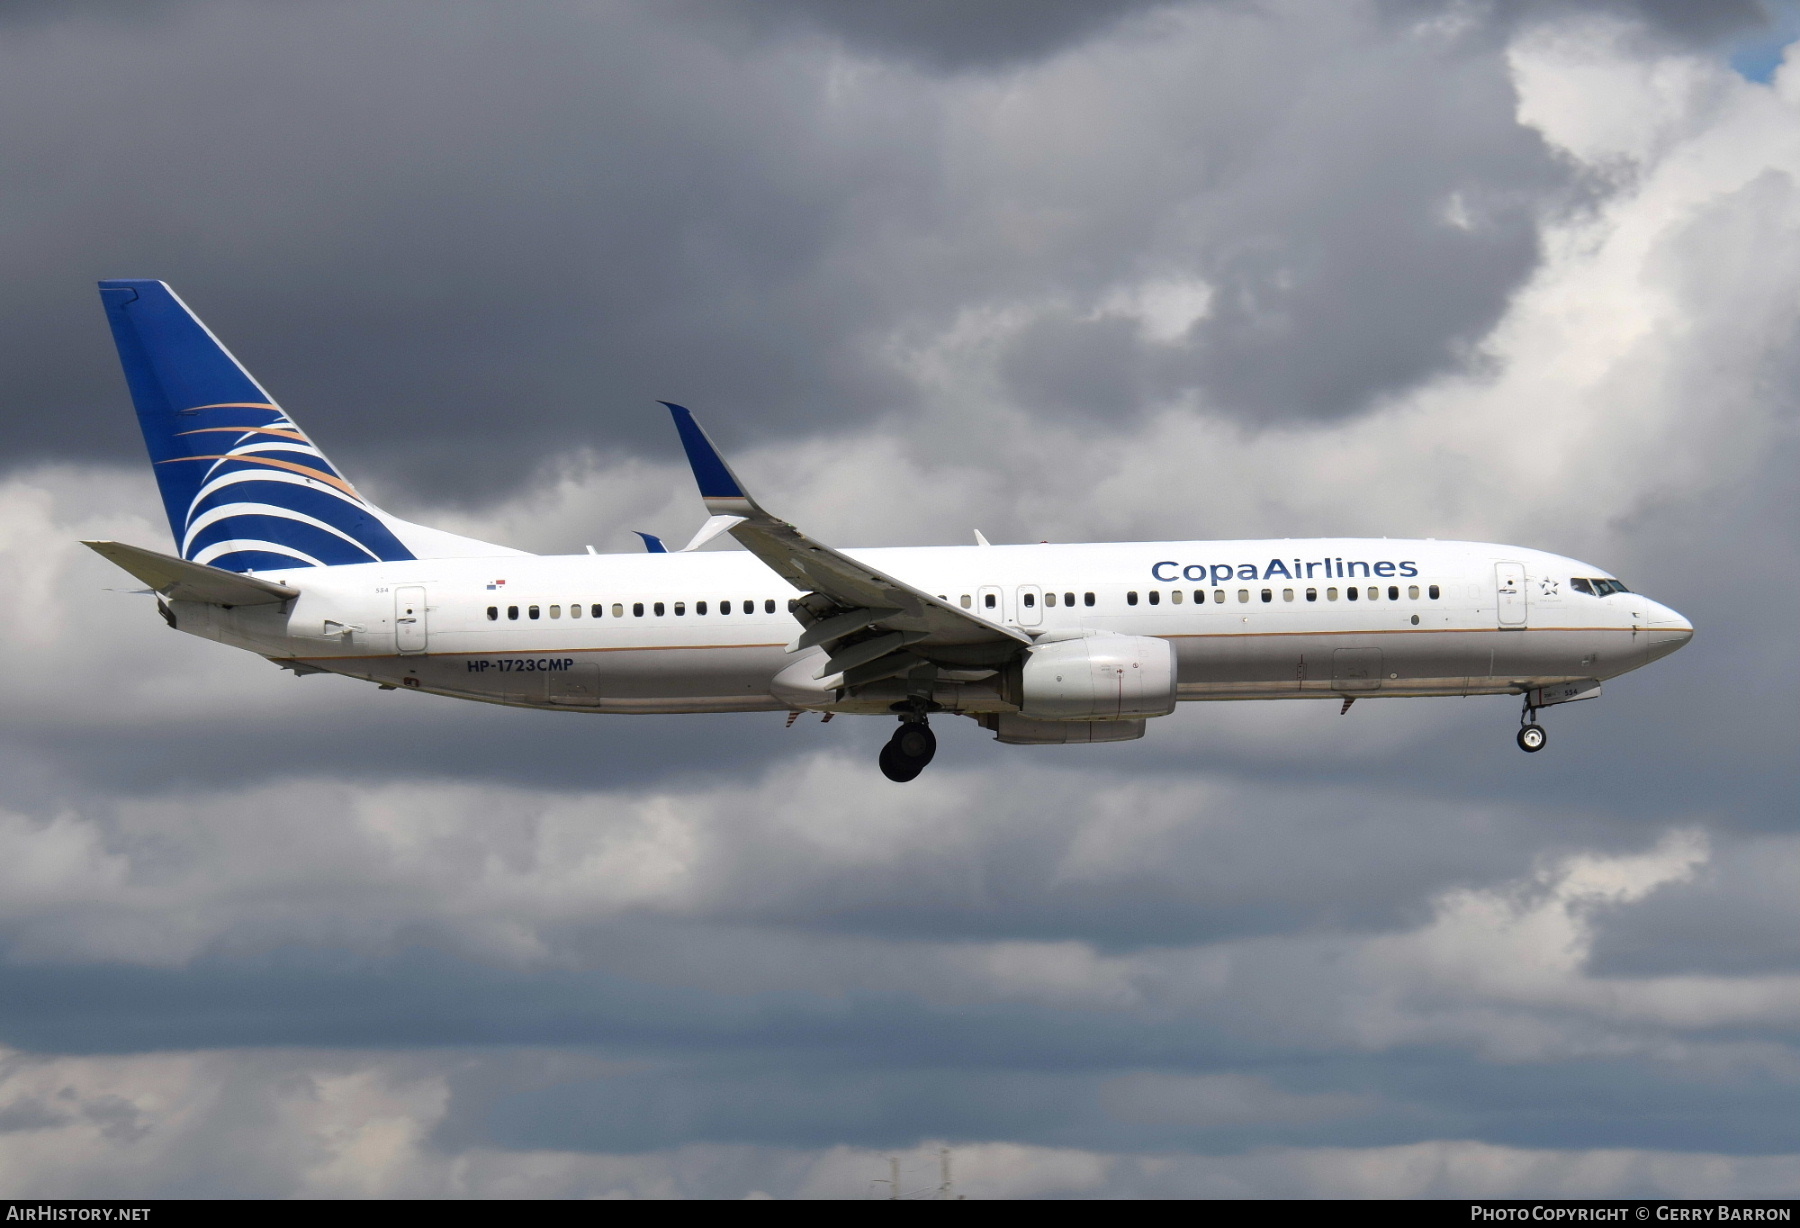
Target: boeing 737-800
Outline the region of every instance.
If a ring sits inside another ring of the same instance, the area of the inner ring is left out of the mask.
[[[1522,696],[1518,745],[1533,753],[1546,744],[1539,709],[1599,695],[1602,682],[1672,653],[1693,636],[1687,620],[1592,565],[1523,547],[1433,540],[1325,539],[834,549],[765,511],[748,493],[685,407],[668,405],[710,517],[689,545],[672,553],[646,534],[647,553],[543,556],[415,525],[371,505],[163,282],[119,279],[99,286],[175,540],[174,554],[109,541],[86,544],[150,586],[170,627],[256,653],[299,673],[332,672],[383,686],[513,706],[604,714],[806,711],[898,717],[879,764],[890,780],[914,779],[936,751],[928,719],[939,712],[971,717],[1005,744],[1061,744],[1130,741],[1183,700],[1338,699],[1499,694]],[[744,551],[698,550],[728,532]]]

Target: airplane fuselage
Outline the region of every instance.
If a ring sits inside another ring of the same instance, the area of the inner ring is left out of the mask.
[[[1587,591],[1606,571],[1541,551],[1478,543],[1379,539],[1264,540],[857,549],[843,552],[990,621],[1037,638],[1080,630],[1159,638],[1174,646],[1180,700],[1264,699],[1501,694],[1617,676],[1673,652],[1693,634],[1684,617],[1638,593]],[[255,573],[301,590],[286,604],[236,607],[171,602],[178,628],[294,665],[442,695],[517,706],[602,713],[728,712],[806,708],[850,712],[886,712],[894,699],[880,685],[851,695],[797,691],[789,684],[798,655],[787,650],[804,625],[789,611],[794,589],[748,552],[712,551],[683,554],[528,556],[388,562]],[[1012,711],[999,675],[978,665],[940,677],[931,697],[943,710],[973,714]]]

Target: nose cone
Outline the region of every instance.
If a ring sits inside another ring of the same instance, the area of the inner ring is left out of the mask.
[[[1653,660],[1670,654],[1686,644],[1693,637],[1694,629],[1689,620],[1667,606],[1646,599],[1644,612],[1646,644],[1649,659]]]

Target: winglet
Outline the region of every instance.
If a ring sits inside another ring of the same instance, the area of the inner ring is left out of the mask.
[[[661,538],[656,535],[640,531],[632,531],[641,538],[648,553],[669,553]]]
[[[738,514],[757,507],[689,410],[682,406],[668,402],[660,402],[670,411],[703,499],[709,511],[715,515]]]

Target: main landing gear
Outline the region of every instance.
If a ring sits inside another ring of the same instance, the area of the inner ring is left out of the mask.
[[[1528,698],[1521,711],[1521,726],[1517,734],[1516,741],[1521,750],[1527,753],[1535,753],[1543,749],[1547,743],[1547,731],[1536,720],[1537,709],[1532,707]]]
[[[931,761],[935,754],[936,740],[923,713],[909,713],[901,717],[901,723],[880,753],[878,761],[882,772],[891,781],[906,782],[916,778]]]

